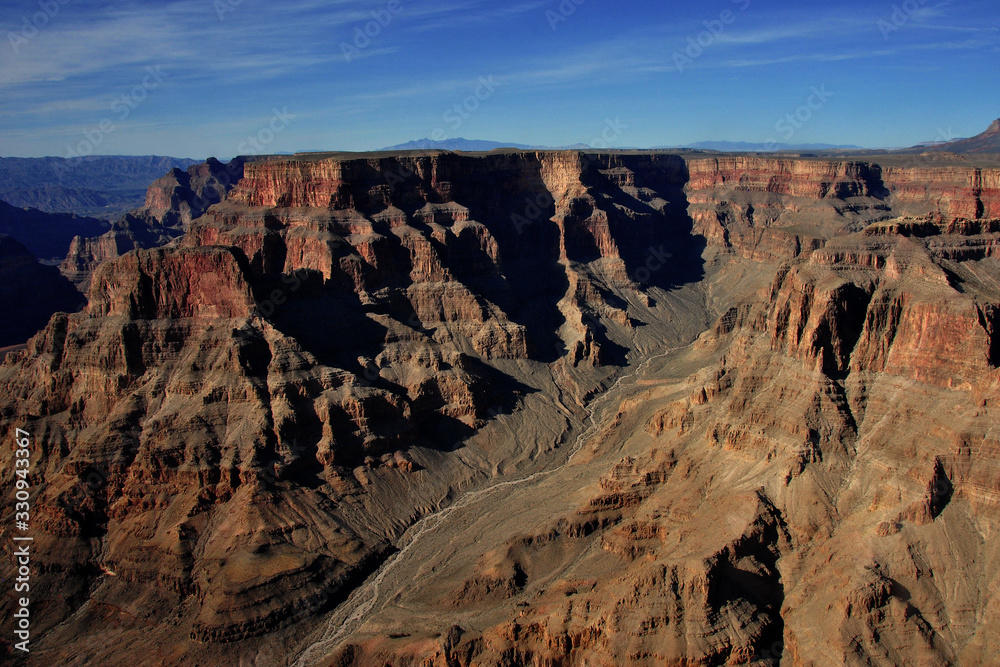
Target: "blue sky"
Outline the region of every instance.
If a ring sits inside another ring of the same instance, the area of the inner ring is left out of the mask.
[[[994,0],[873,0],[810,4],[778,0],[714,0],[705,3],[589,0],[441,0],[179,0],[175,2],[95,2],[88,0],[6,0],[0,10],[0,155],[157,154],[197,158],[318,149],[365,150],[435,135],[549,145],[606,142],[610,147],[679,145],[702,140],[820,142],[880,147],[977,134],[1000,115],[1000,8]]]

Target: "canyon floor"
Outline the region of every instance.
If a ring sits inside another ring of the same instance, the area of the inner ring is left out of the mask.
[[[1000,512],[1000,159],[989,155],[742,156],[645,152],[514,151],[468,154],[429,151],[398,154],[318,154],[191,166],[153,183],[144,206],[97,239],[76,239],[61,271],[89,295],[83,312],[61,315],[0,365],[0,425],[33,434],[34,642],[27,664],[354,665],[983,665],[1000,655]],[[15,488],[13,453],[1,456],[3,493]],[[13,508],[3,507],[0,543],[10,544]],[[7,595],[0,602],[8,619],[17,601]]]

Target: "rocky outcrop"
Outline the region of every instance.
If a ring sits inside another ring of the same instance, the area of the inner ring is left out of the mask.
[[[885,191],[881,181],[881,169],[878,165],[864,162],[832,162],[823,160],[747,157],[721,157],[710,159],[692,159],[689,166],[691,176],[689,186],[693,191],[713,189],[722,190],[739,190],[813,199],[879,196]]]
[[[193,220],[204,214],[212,204],[222,202],[242,178],[246,158],[238,157],[227,164],[210,157],[206,162],[190,166],[186,171],[175,168],[166,175],[153,182],[147,190],[143,216],[165,227],[185,227]]]
[[[469,339],[476,352],[486,357],[527,358],[563,346],[575,351],[575,360],[601,363],[608,341],[598,321],[604,317],[625,324],[625,312],[607,303],[591,278],[573,266],[600,261],[601,282],[608,287],[634,290],[637,283],[686,279],[682,263],[667,266],[667,258],[684,255],[686,263],[694,265],[696,254],[683,222],[684,163],[676,158],[634,159],[605,156],[592,160],[574,153],[515,153],[471,159],[451,154],[378,159],[270,161],[247,165],[245,178],[226,201],[196,223],[184,242],[189,245],[223,244],[240,247],[258,275],[312,271],[340,292],[359,296],[362,303],[390,298],[403,302],[421,324],[450,330],[448,334]],[[620,205],[604,199],[609,189],[621,199]],[[539,280],[556,291],[539,293]]]
[[[241,263],[242,258],[226,248],[207,247],[172,251],[156,250],[136,251],[115,262],[99,267],[90,296],[88,312],[92,317],[123,317],[134,320],[149,320],[203,318],[248,318],[254,313],[255,303]]]
[[[892,196],[895,210],[909,215],[940,214],[948,218],[963,218],[972,219],[1000,217],[1000,170],[969,167],[938,167],[928,166],[922,168],[888,167],[883,171],[883,177]]]

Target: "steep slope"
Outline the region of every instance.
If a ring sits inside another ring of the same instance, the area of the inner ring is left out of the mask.
[[[2,424],[32,432],[37,606],[36,664],[156,662],[352,664],[829,664],[981,661],[996,652],[993,534],[1000,480],[990,426],[996,419],[996,314],[999,302],[997,171],[973,167],[895,168],[864,162],[561,152],[278,159],[249,163],[225,201],[180,224],[187,232],[168,248],[133,251],[96,266],[86,311],[59,317],[0,368]]]

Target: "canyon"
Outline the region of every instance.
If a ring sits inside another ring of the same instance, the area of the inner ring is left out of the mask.
[[[359,665],[673,665],[988,664],[1000,651],[1000,555],[995,538],[1000,521],[1000,166],[992,156],[910,155],[831,157],[509,150],[467,154],[438,151],[282,156],[175,170],[149,188],[145,207],[97,238],[76,238],[61,271],[88,294],[83,311],[60,314],[0,366],[0,425],[32,433],[33,664],[150,664]],[[14,489],[13,450],[0,455],[2,490]],[[0,542],[9,545],[14,517],[5,505]],[[17,602],[2,597],[5,618]]]

